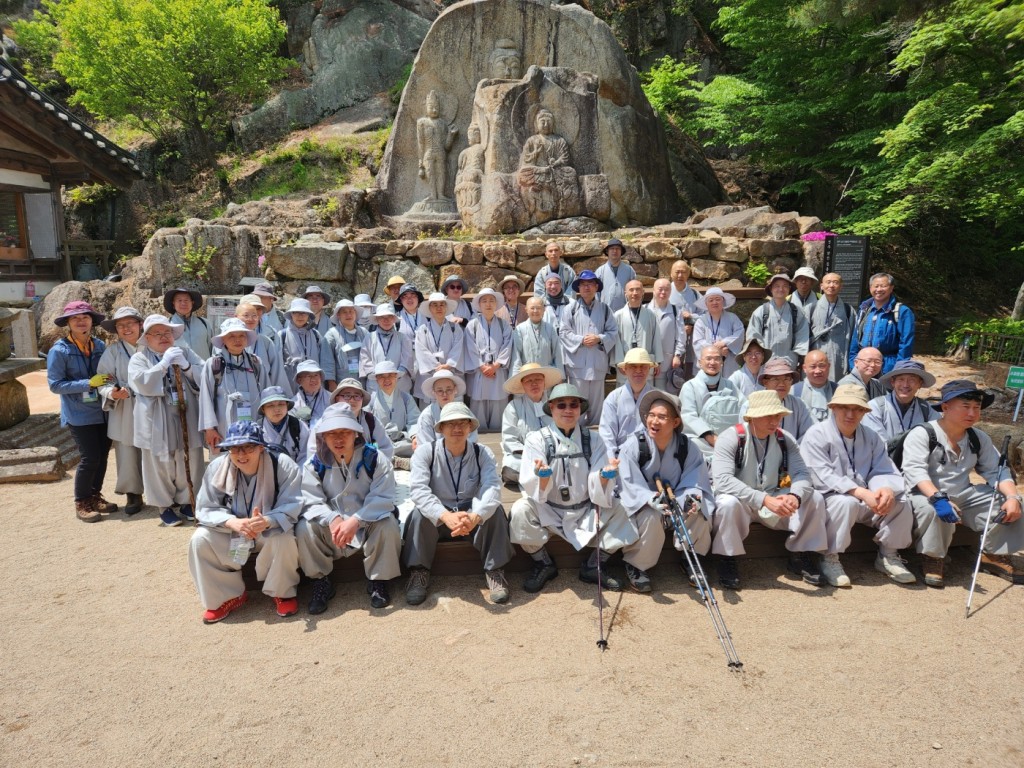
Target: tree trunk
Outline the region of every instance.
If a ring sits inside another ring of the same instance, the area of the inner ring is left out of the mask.
[[[1010,318],[1015,321],[1020,321],[1024,320],[1024,284],[1023,282],[1018,292],[1014,307]]]

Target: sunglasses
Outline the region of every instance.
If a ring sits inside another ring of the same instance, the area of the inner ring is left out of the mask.
[[[562,400],[553,404],[553,407],[558,410],[564,410],[566,409],[577,410],[581,408],[581,403],[577,400]]]

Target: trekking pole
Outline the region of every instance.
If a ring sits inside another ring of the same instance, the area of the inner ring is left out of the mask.
[[[990,525],[997,496],[1003,496],[998,490],[998,480],[1002,469],[1008,464],[1008,451],[1010,439],[1010,435],[1006,435],[1003,443],[999,461],[996,471],[996,480],[997,488],[993,490],[992,498],[986,516],[984,528],[980,542],[978,555],[974,569],[970,588],[966,603],[965,618],[969,618],[972,600]],[[1002,513],[996,521],[1000,523]]]
[[[187,417],[187,402],[184,395],[184,390],[180,366],[173,365],[175,387],[178,399],[178,406],[184,452],[183,461],[185,469],[185,473],[192,509],[192,513],[196,521],[194,525],[198,525],[198,519],[196,515],[196,508],[195,495],[190,463],[190,452]]]
[[[594,505],[596,519],[597,537],[597,580],[598,594],[599,616],[599,639],[596,644],[602,652],[608,649],[608,643],[605,637],[603,619],[603,596],[601,568],[601,536],[600,505]]]
[[[707,610],[717,637],[722,646],[727,658],[727,666],[734,671],[742,671],[743,665],[733,644],[730,634],[693,543],[692,538],[685,524],[685,513],[679,504],[672,488],[664,484],[660,476],[656,474],[655,479],[658,490],[669,509],[671,523],[683,548],[684,556],[695,581],[699,595]]]

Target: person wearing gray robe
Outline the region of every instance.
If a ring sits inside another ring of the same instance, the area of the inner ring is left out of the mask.
[[[689,263],[681,259],[673,263],[670,274],[671,280],[671,294],[669,300],[678,310],[682,318],[686,335],[680,337],[677,347],[676,356],[686,378],[691,377],[698,359],[694,352],[692,345],[692,329],[697,315],[701,313],[697,306],[701,294],[687,283],[692,272]],[[674,359],[673,365],[677,364]]]
[[[769,299],[763,304],[755,309],[748,320],[747,335],[762,339],[766,349],[770,349],[775,356],[790,356],[799,364],[802,358],[809,350],[809,325],[806,317],[800,309],[786,299],[792,288],[792,283],[784,273],[772,275],[766,288]]]
[[[477,429],[479,423],[466,405],[457,402],[446,405],[434,427],[441,435],[432,442],[419,445],[411,460],[410,496],[415,507],[405,523],[403,561],[411,573],[405,599],[411,605],[418,605],[425,600],[438,541],[468,536],[481,557],[492,603],[506,603],[510,593],[502,570],[515,554],[509,539],[508,522],[501,504],[501,484],[495,458],[489,447],[468,441],[468,435]]]
[[[804,373],[804,380],[794,384],[791,391],[792,395],[802,402],[806,407],[811,417],[816,422],[826,421],[830,415],[828,404],[835,391],[837,384],[828,378],[829,362],[822,350],[811,350],[805,358],[802,368]]]
[[[248,329],[257,332],[256,342],[246,348],[249,353],[259,358],[266,370],[270,385],[281,387],[290,394],[294,394],[294,383],[287,379],[283,358],[277,344],[277,335],[269,336],[259,329],[268,327],[260,321],[264,310],[260,297],[254,293],[241,298],[235,310],[235,317],[243,322]]]
[[[532,363],[558,370],[564,377],[565,369],[562,344],[557,332],[557,326],[546,318],[543,301],[536,297],[531,297],[526,304],[527,319],[515,327],[512,336],[513,353],[511,375],[515,376],[525,364]]]
[[[626,304],[626,285],[637,278],[636,272],[629,263],[623,261],[624,247],[620,240],[613,238],[608,243],[602,252],[607,256],[607,261],[595,270],[597,277],[601,280],[604,287],[598,295],[599,300],[606,304],[615,312],[623,308]]]
[[[810,349],[823,351],[830,363],[829,378],[833,381],[840,381],[849,371],[848,355],[856,316],[856,309],[839,298],[842,281],[838,274],[830,273],[822,277],[822,295],[809,313],[810,331]]]
[[[681,361],[678,368],[682,368],[682,361],[686,356],[687,338],[686,327],[682,312],[669,301],[671,284],[669,280],[663,278],[655,281],[652,301],[645,306],[653,313],[657,323],[663,362],[653,381],[654,388],[668,391],[677,389],[670,384],[670,376],[677,358]]]
[[[746,405],[746,399],[734,384],[721,375],[721,358],[716,348],[709,346],[704,348],[699,362],[700,368],[694,377],[683,384],[680,395],[684,432],[708,459],[713,453],[718,434],[738,422]]]
[[[711,287],[699,299],[697,307],[704,313],[695,316],[691,339],[694,354],[698,360],[704,348],[708,346],[716,346],[723,358],[722,375],[728,378],[739,369],[735,357],[744,347],[744,327],[739,317],[726,309],[735,304],[735,297],[716,287]]]
[[[878,530],[873,540],[880,546],[874,567],[900,583],[914,583],[917,579],[906,569],[898,550],[911,545],[913,516],[906,494],[902,475],[889,456],[883,439],[861,423],[869,409],[865,391],[856,385],[838,387],[830,403],[832,417],[811,427],[801,444],[801,453],[810,472],[815,489],[824,496],[827,513],[826,526],[828,545],[822,564],[823,575],[833,587],[851,587],[851,582],[838,558],[852,542],[851,531],[857,522]]]
[[[642,426],[638,407],[642,397],[652,390],[651,375],[655,367],[653,359],[645,350],[635,349],[629,351],[623,361],[618,364],[619,371],[625,374],[627,380],[607,396],[598,431],[607,446],[621,446],[627,438]]]
[[[259,418],[257,423],[261,426],[267,447],[286,454],[300,466],[308,459],[307,445],[309,429],[306,422],[288,411],[294,403],[281,387],[271,386],[263,390],[258,408]]]
[[[263,592],[274,600],[278,616],[287,617],[297,612],[298,554],[293,529],[302,509],[300,468],[286,455],[275,456],[266,450],[259,425],[250,421],[232,423],[223,441],[225,451],[213,460],[204,475],[197,499],[196,515],[199,525],[189,542],[188,565],[204,608],[203,623],[216,623],[246,601],[246,590],[241,570],[253,551],[257,553],[255,564],[256,578],[263,582]]]
[[[872,347],[865,347],[859,350],[854,362],[854,367],[849,373],[837,382],[838,385],[849,384],[856,384],[863,387],[867,392],[869,401],[878,397],[883,397],[886,393],[886,387],[878,377],[881,372],[884,361],[880,351]]]
[[[144,487],[141,465],[141,451],[134,443],[134,391],[130,388],[128,370],[130,359],[135,353],[143,325],[143,317],[133,307],[120,307],[112,317],[101,322],[101,327],[118,335],[118,340],[108,345],[102,353],[97,368],[97,373],[109,375],[108,382],[97,389],[103,411],[107,414],[107,436],[111,439],[115,455],[117,472],[115,493],[126,495],[125,514],[129,516],[139,513],[143,506],[143,491]]]
[[[808,430],[816,423],[805,404],[790,392],[795,380],[800,376],[787,357],[774,357],[763,366],[758,381],[765,389],[776,392],[784,407],[788,412],[782,419],[781,428],[789,434],[799,443]]]
[[[304,360],[309,360],[317,364],[326,373],[334,373],[334,366],[332,354],[319,331],[312,324],[313,314],[308,302],[303,299],[294,299],[286,313],[286,327],[278,334],[277,345],[285,366],[285,374],[290,381],[294,381],[298,364]],[[297,315],[302,325],[295,324]]]
[[[628,304],[615,312],[614,317],[618,330],[617,342],[613,351],[610,355],[610,361],[617,368],[631,349],[643,349],[649,354],[658,370],[671,364],[671,360],[666,361],[663,355],[659,324],[655,313],[642,304],[644,286],[639,280],[633,280],[627,286]],[[620,386],[627,381],[620,368],[616,373],[616,382]]]
[[[740,581],[736,557],[745,553],[744,541],[754,520],[772,529],[789,531],[785,546],[791,553],[789,570],[799,575],[807,582],[817,586],[822,579],[816,554],[827,550],[826,511],[824,499],[813,487],[811,476],[804,463],[795,439],[777,427],[787,412],[775,392],[761,391],[751,394],[743,424],[731,427],[717,437],[711,468],[716,495],[717,510],[713,522],[713,552],[719,556],[719,581],[724,588],[738,589]],[[740,435],[743,431],[742,449]]]
[[[577,276],[573,268],[561,260],[562,252],[561,246],[555,241],[551,241],[546,244],[545,251],[545,258],[549,261],[536,274],[534,282],[534,294],[542,297],[545,293],[545,284],[548,277],[552,275],[557,275],[561,281],[566,298],[570,300],[574,298],[574,289],[571,287]]]
[[[765,350],[760,341],[755,336],[746,339],[740,351],[735,358],[738,369],[727,378],[745,397],[764,388],[759,381],[759,377],[764,364],[771,358],[772,354],[770,350]]]
[[[508,399],[503,385],[507,381],[512,354],[512,329],[506,322],[493,314],[504,300],[491,289],[485,287],[473,300],[473,307],[478,313],[467,323],[465,331],[465,353],[464,357],[470,408],[477,418],[484,432],[495,432],[500,430],[503,411]]]
[[[399,372],[398,387],[399,391],[411,393],[414,378],[413,335],[402,333],[395,329],[396,316],[391,303],[378,305],[373,316],[378,328],[369,333],[360,353],[359,377],[365,380],[367,389],[372,392],[376,390],[377,384],[373,371],[378,364],[387,361],[393,363]]]
[[[503,416],[501,438],[502,459],[501,468],[501,477],[504,482],[518,487],[522,453],[525,440],[530,433],[550,424],[550,418],[543,413],[543,406],[545,402],[546,389],[542,386],[535,401],[529,393],[515,394],[506,407]],[[541,367],[534,364],[527,364],[527,375]]]
[[[464,330],[456,324],[447,320],[446,316],[454,311],[456,302],[445,298],[441,293],[432,293],[426,303],[431,316],[421,324],[416,332],[414,345],[417,373],[417,378],[413,392],[419,392],[427,379],[440,370],[449,370],[460,377],[464,377],[464,353],[465,349]]]
[[[354,414],[354,418],[362,425],[364,441],[374,444],[382,454],[390,460],[394,459],[394,446],[387,432],[386,423],[376,418],[367,408],[371,399],[370,393],[362,387],[357,379],[345,379],[340,382],[331,395],[331,403],[324,411],[321,418],[338,413],[341,405],[347,404]],[[307,446],[308,452],[311,456],[316,450],[315,438],[317,434],[312,428]]]
[[[135,395],[133,399],[133,442],[141,452],[141,468],[143,487],[150,503],[162,510],[161,521],[166,525],[179,525],[181,521],[172,508],[177,505],[181,516],[187,519],[194,519],[184,461],[188,460],[193,483],[200,481],[205,465],[202,434],[199,429],[199,383],[204,363],[191,349],[181,348],[181,359],[177,362],[167,362],[166,353],[173,345],[173,334],[180,334],[184,329],[156,314],[146,318],[136,351],[128,364],[127,381]],[[181,372],[182,388],[185,397],[189,452],[185,458],[181,424],[181,413],[172,365],[177,365]]]
[[[397,385],[401,377],[396,366],[390,361],[384,361],[377,364],[372,377],[379,385],[372,392],[368,409],[378,423],[383,423],[387,434],[393,445],[394,457],[409,458],[413,454],[412,441],[416,433],[420,412],[413,397],[407,392],[401,391]]]
[[[328,331],[324,339],[330,354],[330,370],[325,369],[324,373],[326,382],[335,383],[345,378],[362,378],[360,363],[362,348],[367,344],[368,334],[367,330],[357,324],[355,316],[357,310],[351,301],[342,299],[336,306],[335,318],[339,319],[344,310],[352,312],[350,328],[343,321],[336,324]]]
[[[217,445],[231,423],[241,420],[254,420],[263,388],[269,386],[266,367],[254,356],[245,350],[255,344],[257,335],[236,318],[228,318],[222,323],[219,334],[211,341],[217,352],[204,363],[200,377],[199,427],[211,452],[216,452]]]
[[[921,387],[932,388],[935,384],[935,379],[920,362],[913,360],[901,360],[896,363],[892,370],[880,377],[880,382],[889,389],[888,394],[870,400],[869,405],[871,412],[864,417],[864,425],[881,436],[884,441],[891,441],[913,427],[939,418],[939,413],[924,400],[916,396]]]
[[[211,328],[207,320],[195,314],[203,305],[204,301],[201,292],[182,287],[169,289],[164,295],[163,304],[165,310],[170,316],[170,322],[183,327],[182,334],[176,339],[176,345],[192,349],[203,361],[211,356]]]
[[[601,286],[593,272],[585,270],[572,286],[580,295],[570,305],[559,328],[559,336],[562,341],[568,381],[582,392],[590,405],[583,417],[583,425],[588,426],[599,423],[604,399],[604,381],[608,371],[609,358],[614,355],[618,337],[618,328],[610,307],[596,300],[596,294]]]
[[[396,487],[393,467],[388,459],[363,442],[361,426],[354,419],[351,411],[346,404],[332,416],[321,421],[316,428],[316,453],[302,467],[303,512],[295,531],[300,568],[314,582],[308,613],[316,615],[324,612],[336,592],[330,578],[336,559],[362,553],[368,592],[372,608],[384,608],[390,603],[387,582],[400,575],[401,530],[395,512]]]
[[[442,370],[426,380],[420,389],[425,406],[420,413],[414,435],[414,452],[418,446],[434,441],[437,437],[435,427],[443,407],[452,402],[461,402],[466,390],[464,381],[459,377],[450,371]],[[468,439],[475,443],[478,439],[477,431],[473,430]]]

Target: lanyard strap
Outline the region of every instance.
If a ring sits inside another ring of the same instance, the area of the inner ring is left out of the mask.
[[[454,487],[456,506],[460,504],[460,493],[461,479],[466,457],[469,448],[468,441],[466,449],[460,458],[458,474],[457,480],[452,468],[448,456],[447,446],[443,446],[442,451],[448,471],[450,477]]]

